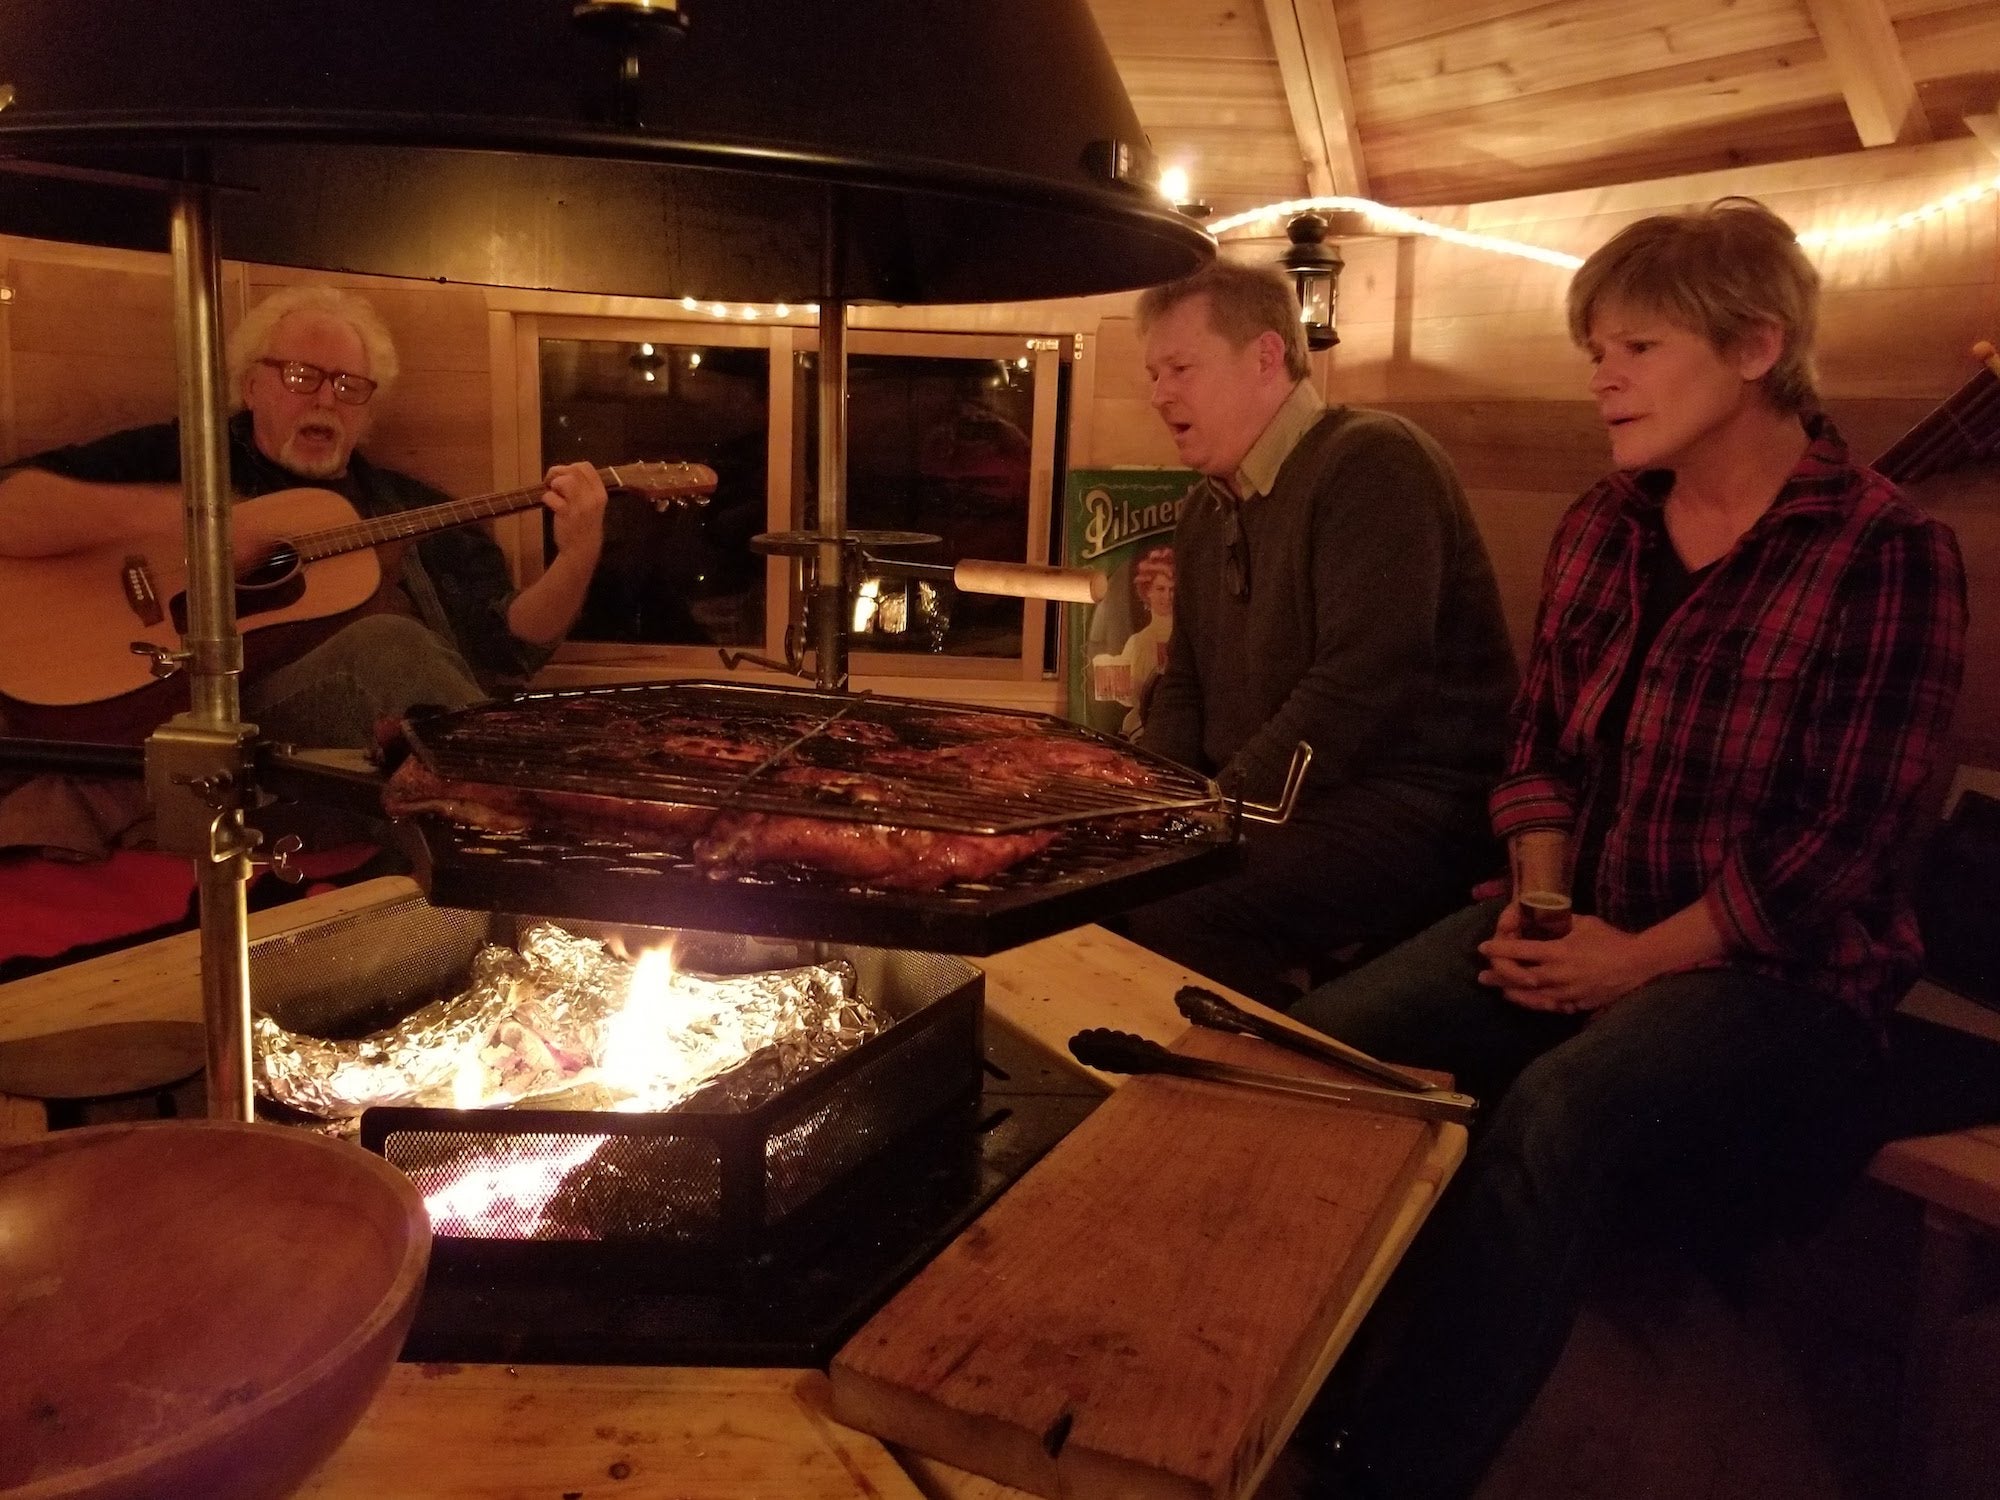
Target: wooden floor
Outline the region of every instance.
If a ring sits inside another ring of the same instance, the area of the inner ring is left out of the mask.
[[[1745,1285],[1726,1295],[1683,1266],[1666,1263],[1620,1266],[1596,1287],[1554,1375],[1476,1493],[1476,1500],[1966,1500],[2000,1500],[2000,1264],[1984,1267],[1989,1302],[1954,1326],[1942,1356],[1941,1390],[1922,1433],[1902,1432],[1901,1380],[1916,1248],[1917,1210],[1897,1193],[1870,1184],[1856,1189],[1833,1223],[1806,1243],[1774,1248],[1749,1269]],[[1293,1467],[1281,1463],[1258,1500],[1309,1500]]]

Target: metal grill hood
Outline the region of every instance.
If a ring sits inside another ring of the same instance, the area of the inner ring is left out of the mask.
[[[754,301],[987,302],[1091,294],[1152,285],[1196,270],[1214,254],[1211,239],[1158,196],[1143,135],[1084,0],[683,0],[685,36],[646,21],[640,0],[583,6],[562,0],[347,0],[330,10],[236,0],[10,0],[0,21],[0,169],[0,228],[32,236],[149,250],[166,248],[158,193],[133,179],[182,179],[198,150],[215,181],[221,253],[268,264],[540,289]],[[839,223],[838,256],[823,253],[826,223]]]

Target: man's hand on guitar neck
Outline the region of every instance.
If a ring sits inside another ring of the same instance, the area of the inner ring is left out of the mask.
[[[546,646],[561,641],[581,610],[602,548],[604,519],[608,496],[594,465],[573,463],[554,466],[545,475],[546,489],[540,500],[550,512],[557,553],[541,576],[515,596],[508,609],[508,628],[520,640]]]

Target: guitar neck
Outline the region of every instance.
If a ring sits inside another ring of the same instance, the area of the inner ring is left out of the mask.
[[[1975,459],[1987,457],[2000,450],[2000,359],[1989,345],[1981,343],[1973,352],[1985,362],[1975,375],[1887,449],[1872,467],[1898,484],[1907,484]]]
[[[293,544],[300,560],[307,563],[391,542],[409,540],[528,509],[537,504],[546,486],[536,485],[382,515],[299,537]],[[615,469],[601,468],[595,471],[608,488],[618,487]]]

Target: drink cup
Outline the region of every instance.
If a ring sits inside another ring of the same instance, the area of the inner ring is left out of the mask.
[[[1571,898],[1567,894],[1538,890],[1522,892],[1517,901],[1520,921],[1519,936],[1526,940],[1549,941],[1564,937],[1570,932],[1572,924]]]
[[[1116,702],[1130,707],[1134,700],[1131,665],[1123,655],[1100,654],[1092,658],[1092,678],[1093,696],[1100,702]]]

